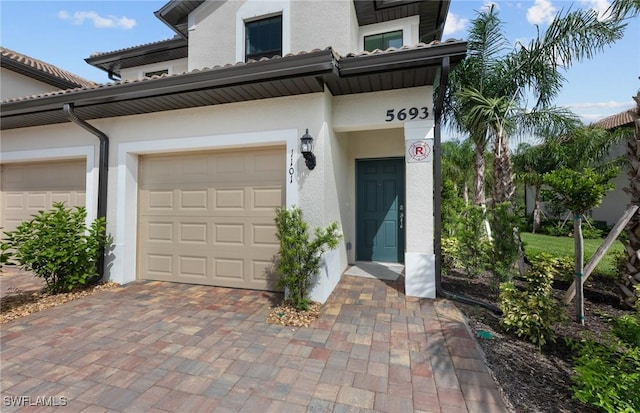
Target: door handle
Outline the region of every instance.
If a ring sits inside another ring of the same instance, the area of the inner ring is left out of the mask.
[[[402,212],[401,211],[399,215],[400,225],[400,229],[403,229],[403,225],[404,213]]]

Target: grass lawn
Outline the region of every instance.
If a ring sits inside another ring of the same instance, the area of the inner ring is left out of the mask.
[[[569,237],[558,237],[539,234],[525,233],[521,233],[521,237],[525,245],[525,252],[530,255],[534,255],[543,252],[547,253],[554,256],[565,256],[574,257],[574,239]],[[605,256],[600,262],[593,272],[609,276],[617,276],[617,271],[613,259],[614,252],[618,251],[623,252],[623,244],[619,241],[615,241]],[[585,266],[591,257],[602,243],[605,239],[584,239],[584,249],[585,253],[584,262]]]

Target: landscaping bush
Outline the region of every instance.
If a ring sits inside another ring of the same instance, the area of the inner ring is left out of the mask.
[[[496,204],[489,215],[490,222],[493,233],[493,240],[491,244],[491,259],[488,264],[500,282],[508,281],[512,278],[514,271],[514,264],[518,258],[521,245],[518,235],[514,230],[518,228],[520,224],[520,220],[519,216],[513,209],[511,203],[506,203]]]
[[[8,251],[10,247],[8,243],[4,242],[0,242],[0,272],[2,272],[3,266],[10,262],[9,261],[11,256],[11,255]]]
[[[513,332],[519,337],[524,338],[540,347],[549,342],[556,342],[553,328],[554,324],[565,318],[552,295],[552,283],[555,272],[554,268],[546,262],[533,262],[525,275],[525,284],[523,289],[518,288],[514,282],[505,282],[500,285],[499,305],[503,313],[500,324],[507,332]]]
[[[574,360],[573,392],[575,398],[583,402],[597,407],[606,412],[640,412],[640,312],[633,315],[625,315],[613,321],[613,337],[601,338],[600,342],[590,338],[578,345],[579,353]]]
[[[443,270],[447,272],[455,268],[461,268],[462,264],[460,260],[460,244],[457,238],[453,237],[447,238],[442,238],[441,243],[441,251],[442,257],[441,262]]]
[[[459,196],[456,190],[455,183],[450,180],[445,180],[441,188],[442,204],[441,211],[443,236],[448,237],[455,237],[458,231],[461,221],[460,216],[465,207],[465,203]]]
[[[469,276],[473,277],[479,274],[487,268],[489,260],[488,254],[490,249],[490,244],[485,234],[484,226],[485,214],[483,207],[475,205],[469,205],[463,209],[457,236],[459,243],[459,249],[460,253],[459,258],[463,267]]]
[[[277,208],[275,221],[277,226],[276,236],[280,243],[280,249],[275,268],[280,275],[278,282],[278,288],[285,288],[287,296],[295,308],[300,311],[307,310],[311,301],[308,296],[320,268],[321,256],[325,248],[336,249],[342,236],[336,222],[332,223],[324,229],[315,228],[315,239],[309,240],[308,226],[302,217],[302,211],[296,207],[290,208]]]
[[[50,211],[41,211],[30,220],[20,224],[15,231],[8,232],[6,244],[14,251],[14,260],[26,270],[33,271],[35,275],[44,279],[48,290],[52,294],[69,291],[79,286],[86,285],[98,275],[97,262],[105,247],[111,240],[106,234],[106,222],[104,218],[98,218],[87,228],[85,223],[86,211],[84,207],[65,208],[63,203],[56,203]]]
[[[530,261],[535,263],[539,266],[543,266],[552,271],[553,277],[566,282],[573,282],[575,279],[575,269],[574,258],[569,256],[554,256],[547,253],[539,253],[530,257]]]

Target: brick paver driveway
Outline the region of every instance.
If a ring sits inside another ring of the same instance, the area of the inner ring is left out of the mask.
[[[281,299],[278,294],[232,289],[154,282],[135,282],[115,291],[104,292],[1,325],[1,411],[101,412],[108,411],[145,412],[210,412],[385,411],[394,413],[416,411],[439,412],[505,412],[505,405],[458,310],[449,301],[406,298],[402,292],[403,279],[394,283],[345,275],[324,308],[321,318],[310,328],[283,327],[264,323],[270,306]],[[45,403],[66,405],[62,407],[32,406]]]

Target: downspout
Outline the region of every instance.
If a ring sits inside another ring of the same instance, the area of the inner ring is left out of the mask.
[[[436,294],[445,298],[461,302],[465,304],[481,306],[490,310],[495,313],[501,314],[501,310],[497,307],[491,304],[444,290],[441,283],[442,271],[442,247],[441,243],[442,229],[441,215],[442,209],[442,202],[441,191],[442,185],[441,162],[441,121],[444,102],[444,98],[450,70],[450,60],[449,56],[444,56],[442,61],[439,90],[434,110],[435,125],[434,126],[434,224],[434,228],[435,238],[434,242],[436,271],[435,277],[436,285]]]
[[[100,141],[99,160],[98,194],[97,205],[97,217],[106,219],[107,197],[108,158],[109,150],[109,140],[107,135],[77,116],[74,110],[73,103],[65,103],[63,109],[69,120],[78,125],[97,137]],[[103,246],[97,263],[98,277],[95,281],[99,281],[104,277],[105,257],[105,250]]]

